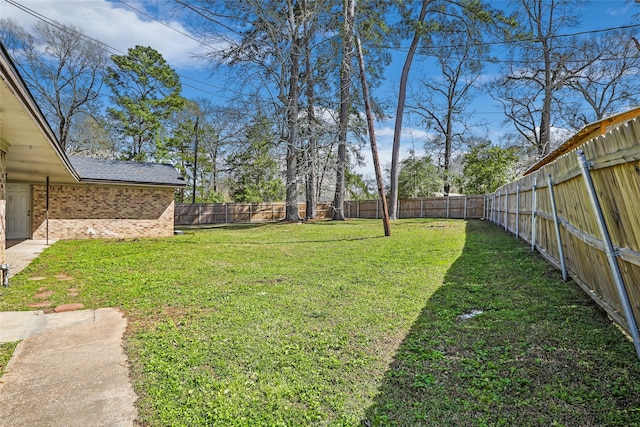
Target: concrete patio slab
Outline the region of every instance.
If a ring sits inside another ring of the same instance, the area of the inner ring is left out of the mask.
[[[122,346],[122,338],[127,322],[120,312],[111,308],[47,314],[15,315],[8,316],[7,325],[24,322],[23,326],[16,326],[14,335],[30,335],[18,345],[0,381],[0,427],[16,427],[40,425],[45,426],[134,426],[137,413],[134,403],[137,398],[128,376],[128,362]]]

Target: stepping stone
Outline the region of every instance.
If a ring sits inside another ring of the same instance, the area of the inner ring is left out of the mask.
[[[58,306],[54,308],[54,312],[60,313],[61,312],[73,311],[78,310],[84,308],[84,305],[80,303],[72,303],[68,304],[65,304]]]
[[[68,292],[68,296],[71,297],[77,297],[78,295],[78,293],[76,292]]]
[[[48,301],[40,301],[42,302],[32,303],[28,305],[31,308],[46,308],[50,306],[52,302]]]
[[[64,281],[73,280],[73,277],[68,276],[64,274],[54,275],[55,278],[61,281]]]
[[[35,294],[34,298],[39,299],[45,299],[50,297],[53,293],[54,292],[50,290],[46,290]]]
[[[26,280],[33,281],[39,281],[47,279],[45,278],[47,277],[36,276],[34,277],[29,278]]]

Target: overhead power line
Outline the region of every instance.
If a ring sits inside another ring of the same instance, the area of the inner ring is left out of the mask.
[[[125,54],[125,52],[58,22],[14,0],[5,0],[6,2],[41,21],[46,23],[58,29],[98,44],[109,54]],[[122,0],[118,0],[118,2],[147,18],[162,25],[167,28],[202,45],[215,50],[217,48],[196,37],[157,19],[150,14]],[[549,38],[565,38],[639,28],[640,23],[597,29],[580,31],[552,36]],[[491,41],[473,43],[469,46],[479,47],[518,44],[526,42],[522,40],[508,40],[504,41]],[[231,88],[218,86],[178,73],[181,78],[191,81],[198,85],[205,86],[228,93]],[[220,95],[220,93],[214,93],[201,87],[183,82],[182,85],[206,94],[229,100],[236,100],[232,95]],[[471,60],[480,60],[492,63],[511,63],[516,64],[529,62],[512,59],[506,60],[494,58],[470,59]],[[405,51],[409,48],[399,46],[377,45],[379,48],[400,51]],[[424,46],[423,50],[459,47],[451,44],[451,46]],[[240,90],[233,92],[237,95],[241,94]],[[180,2],[179,3],[191,9],[187,4]]]
[[[111,55],[115,54],[124,55],[126,52],[85,34],[73,28],[67,26],[32,9],[13,0],[6,0],[4,1],[33,17],[59,30],[97,44],[107,53]],[[232,95],[222,95],[219,93],[215,93],[194,85],[182,82],[182,85],[206,94],[231,101],[238,99]],[[229,92],[230,88],[218,86],[192,78],[183,74],[177,73],[182,79],[190,80],[200,85],[208,86],[221,91]],[[210,46],[190,36],[194,40],[206,46]],[[175,31],[179,31],[169,25],[162,24]],[[235,95],[242,94],[236,90]],[[186,33],[180,33],[184,36],[188,36]]]
[[[95,43],[103,47],[103,49],[109,53],[119,53],[123,54],[124,52],[109,45],[96,39],[86,35],[74,29],[68,27],[44,15],[13,0],[5,0],[6,2],[41,21],[54,27],[69,34],[75,35]]]
[[[118,2],[153,21],[158,23],[173,31],[194,41],[204,46],[208,47],[212,49],[217,49],[217,48],[208,44],[202,40],[195,37],[168,24],[157,19],[151,15],[137,8],[122,0],[118,0]]]

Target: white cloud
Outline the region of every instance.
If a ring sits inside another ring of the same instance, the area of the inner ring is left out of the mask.
[[[40,15],[64,25],[72,25],[86,35],[110,46],[123,53],[128,49],[137,45],[149,46],[160,52],[170,65],[175,68],[191,68],[200,65],[193,55],[203,50],[202,46],[196,41],[184,36],[162,24],[145,17],[124,5],[101,0],[21,0],[20,4]],[[2,9],[2,18],[11,19],[27,29],[31,28],[39,19],[11,4],[3,4]],[[187,34],[190,32],[180,23],[174,20],[162,21],[167,25]],[[136,9],[143,10],[144,6],[137,3]]]
[[[433,134],[421,129],[409,127],[403,127],[401,134],[401,142],[410,143],[412,139],[414,142],[418,142],[422,144],[429,138],[433,135]],[[376,129],[376,134],[377,138],[388,140],[392,143],[393,139],[394,132],[394,128],[389,126],[383,126]]]
[[[612,16],[628,16],[629,11],[633,5],[629,4],[625,4],[616,8],[607,8],[607,13]]]
[[[381,167],[384,175],[386,166],[391,164],[394,129],[386,124],[376,123],[376,140]],[[400,161],[409,156],[408,150],[414,147],[418,153],[423,152],[424,143],[432,134],[421,129],[407,127],[403,127],[401,136]],[[370,145],[366,143],[366,146],[362,149],[365,165],[361,167],[356,167],[355,171],[367,177],[375,178],[375,173]]]

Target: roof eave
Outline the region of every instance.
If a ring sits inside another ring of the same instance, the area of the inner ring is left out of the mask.
[[[138,186],[150,187],[148,186],[159,187],[184,188],[188,184],[184,183],[179,184],[177,183],[168,183],[150,182],[138,181],[116,180],[85,179],[81,178],[79,180],[80,183],[93,184],[115,185]]]
[[[1,42],[0,44],[0,65],[2,72],[7,78],[5,82],[11,89],[28,114],[44,135],[45,138],[61,161],[66,169],[75,180],[79,180],[79,176],[71,164],[58,140],[30,92],[24,80],[18,71],[16,66],[5,47]]]
[[[597,137],[606,133],[615,125],[617,127],[640,115],[640,106],[636,108],[617,114],[607,117],[596,122],[590,123],[585,126],[570,138],[553,151],[541,159],[523,173],[525,176],[532,173],[561,156],[573,150],[587,141]]]

